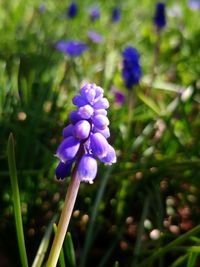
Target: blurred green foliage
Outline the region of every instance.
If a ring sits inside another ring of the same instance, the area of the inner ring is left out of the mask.
[[[48,0],[42,2],[38,0],[34,1],[15,0],[1,1],[0,12],[0,131],[1,135],[0,144],[1,211],[0,218],[0,257],[5,266],[20,266],[14,227],[14,220],[11,189],[9,179],[6,149],[9,133],[13,132],[16,143],[16,161],[18,173],[22,213],[29,264],[31,265],[47,226],[55,213],[61,209],[69,180],[57,182],[54,176],[54,169],[58,162],[54,155],[61,138],[62,129],[68,122],[68,113],[73,109],[71,100],[84,82],[95,83],[103,87],[110,102],[109,114],[111,133],[110,143],[117,149],[118,161],[112,168],[100,164],[97,178],[93,186],[82,183],[70,225],[70,230],[75,250],[78,266],[104,266],[137,266],[161,247],[165,247],[169,242],[178,238],[199,223],[200,147],[199,137],[200,123],[200,87],[199,10],[191,10],[186,0],[177,2],[167,0],[167,26],[162,33],[160,50],[155,80],[150,84],[155,47],[157,36],[152,21],[156,1],[145,0],[137,1],[77,1],[79,9],[76,17],[70,20],[65,14],[69,2]],[[128,106],[129,96],[121,77],[122,59],[121,50],[128,45],[136,47],[140,53],[143,77],[139,86],[133,89],[134,99],[130,129],[128,129]],[[195,266],[199,259],[199,238],[197,233],[155,260],[150,266]],[[73,59],[54,49],[55,42],[62,40],[78,40],[86,42],[90,48],[81,57]],[[101,44],[92,43],[87,36],[87,30],[95,30],[103,36],[104,40]],[[94,23],[89,20],[89,7],[98,5],[101,12],[100,19]],[[110,21],[111,10],[116,4],[121,8],[121,21],[115,24]],[[112,91],[112,86],[125,94],[125,104],[117,105]],[[41,13],[41,4],[45,9]]]

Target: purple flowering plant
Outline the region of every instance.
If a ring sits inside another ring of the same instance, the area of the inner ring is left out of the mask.
[[[97,20],[100,18],[100,11],[98,7],[92,7],[89,12],[91,21],[95,22]]]
[[[158,29],[161,29],[165,27],[166,26],[166,22],[165,7],[165,3],[161,2],[159,2],[156,4],[156,8],[155,13],[153,20],[155,25]]]
[[[78,11],[78,7],[76,3],[75,2],[71,2],[68,7],[67,10],[67,16],[72,19],[76,16]]]
[[[79,56],[85,52],[88,48],[87,44],[83,43],[83,42],[71,40],[67,41],[61,40],[55,44],[55,48],[60,51],[66,54],[71,57],[75,57]]]
[[[138,84],[140,80],[142,73],[139,60],[140,58],[140,56],[136,48],[132,47],[126,47],[123,51],[122,56],[123,54],[123,64],[122,75],[126,86],[128,90],[132,89],[133,86]]]
[[[87,34],[88,38],[94,43],[102,43],[103,41],[103,36],[96,32],[97,31],[89,30]]]
[[[109,121],[107,117],[107,110],[109,106],[109,102],[104,96],[104,90],[95,84],[89,84],[89,83],[80,88],[80,93],[73,98],[72,102],[77,108],[69,114],[70,124],[62,130],[64,139],[58,147],[56,154],[60,161],[55,171],[58,179],[62,179],[72,174],[72,178],[66,196],[64,205],[58,225],[57,231],[53,243],[47,263],[46,267],[56,266],[71,216],[77,195],[80,182],[86,182],[92,184],[97,174],[97,158],[103,163],[110,165],[116,162],[116,154],[114,149],[107,141],[110,135],[109,127]]]
[[[121,11],[119,7],[114,7],[112,10],[111,17],[111,21],[114,23],[116,23],[120,21],[121,17]]]
[[[81,182],[82,181],[92,183],[97,173],[97,159],[106,164],[112,164],[116,162],[116,155],[114,150],[107,140],[110,136],[110,132],[108,127],[109,123],[106,110],[109,106],[109,103],[107,99],[103,97],[103,89],[95,84],[87,84],[80,89],[80,94],[74,97],[72,101],[77,108],[77,110],[72,111],[69,115],[70,124],[64,128],[63,133],[64,139],[57,149],[56,156],[61,160],[56,169],[56,175],[59,180],[70,175],[73,164],[77,162],[77,174]]]

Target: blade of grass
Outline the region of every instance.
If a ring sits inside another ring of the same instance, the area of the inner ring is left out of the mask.
[[[8,141],[8,148],[7,153],[8,151],[8,162],[10,177],[11,181],[11,185],[13,197],[14,214],[15,218],[16,231],[20,256],[22,267],[28,267],[28,261],[26,251],[24,236],[22,220],[21,211],[20,201],[20,197],[18,183],[16,167],[15,159],[14,140],[12,132],[9,136]]]
[[[138,229],[137,234],[136,240],[134,253],[133,260],[131,265],[132,267],[137,266],[138,258],[138,257],[140,253],[141,248],[142,236],[144,232],[144,221],[146,218],[148,213],[149,205],[149,196],[148,194],[145,200],[141,217]]]
[[[52,219],[49,224],[49,225],[41,242],[37,252],[35,258],[33,262],[32,267],[40,267],[42,265],[45,255],[46,251],[47,251],[50,240],[51,234],[53,229],[53,225],[57,219],[58,216],[56,215],[54,215]]]
[[[64,246],[67,257],[68,262],[70,267],[76,267],[76,261],[74,248],[72,238],[70,232],[67,232],[64,244]]]
[[[149,257],[138,265],[140,267],[150,266],[151,263],[156,259],[162,255],[163,255],[171,250],[178,245],[182,243],[193,235],[194,235],[200,232],[200,225],[198,225],[186,233],[181,235],[181,236],[177,238],[171,242],[167,244],[167,245],[156,250],[156,252],[154,253]]]

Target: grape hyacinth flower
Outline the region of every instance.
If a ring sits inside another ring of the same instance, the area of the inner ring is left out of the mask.
[[[191,9],[195,10],[200,9],[200,0],[189,0],[188,4]]]
[[[76,3],[74,2],[72,2],[68,7],[67,12],[67,16],[72,19],[73,18],[77,15],[78,8]]]
[[[114,97],[115,103],[117,106],[121,106],[123,105],[125,101],[125,97],[124,93],[117,89],[118,88],[112,87],[111,89],[111,93],[112,93]]]
[[[57,149],[56,156],[61,160],[56,169],[56,175],[58,179],[62,179],[65,177],[69,176],[74,163],[77,165],[77,174],[80,181],[92,183],[97,173],[97,159],[104,163],[110,165],[116,162],[116,156],[115,151],[111,145],[110,146],[107,140],[110,136],[109,127],[108,129],[109,122],[106,109],[109,107],[109,101],[103,96],[104,90],[100,87],[94,84],[85,84],[80,90],[80,94],[75,96],[72,101],[75,106],[77,106],[77,110],[72,111],[69,115],[70,124],[64,128],[63,133],[64,139]]]
[[[156,6],[156,9],[155,14],[153,19],[155,26],[159,29],[161,29],[165,27],[166,25],[166,21],[165,8],[165,4],[162,2],[158,2]]]
[[[139,83],[142,73],[140,65],[139,60],[140,57],[138,52],[137,49],[136,49],[132,47],[126,47],[123,52],[123,64],[122,75],[126,86],[129,90],[132,89],[133,86]]]
[[[101,35],[98,33],[94,31],[90,30],[87,34],[89,39],[94,43],[102,43],[103,41],[103,39],[102,35]]]
[[[94,7],[90,9],[90,17],[91,21],[95,22],[96,20],[100,18],[100,12],[98,7]]]
[[[72,57],[76,57],[79,56],[88,49],[88,47],[85,43],[77,41],[66,41],[60,40],[62,41],[57,42],[55,46],[56,49]]]
[[[121,18],[121,12],[119,8],[118,7],[114,7],[112,10],[111,19],[113,23],[119,22]]]
[[[109,128],[108,129],[109,122],[107,115],[107,110],[109,106],[109,101],[103,96],[104,90],[95,84],[89,84],[89,83],[80,88],[80,93],[73,98],[72,102],[77,108],[70,113],[69,116],[70,124],[62,130],[64,139],[59,146],[56,152],[56,155],[60,161],[55,171],[58,179],[62,179],[72,174],[72,178],[70,181],[62,211],[55,236],[53,242],[47,262],[45,267],[56,267],[57,263],[67,230],[80,185],[82,181],[92,184],[95,177],[96,177],[98,165],[97,164],[97,159],[106,164],[110,165],[116,162],[116,154],[114,149],[107,141],[110,135]]]

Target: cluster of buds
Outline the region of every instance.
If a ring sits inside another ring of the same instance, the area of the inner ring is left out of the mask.
[[[108,127],[109,123],[106,110],[109,106],[108,100],[103,96],[104,90],[95,84],[87,84],[80,89],[80,94],[74,97],[72,103],[78,108],[69,114],[69,119],[71,123],[63,129],[63,135],[64,139],[57,149],[56,155],[60,160],[60,161],[56,169],[56,175],[58,179],[62,179],[70,175],[73,165],[75,164],[78,177],[81,181],[92,183],[97,173],[97,159],[106,164],[110,165],[116,162],[116,156],[114,148],[109,144],[107,140],[110,136],[110,132]]]

